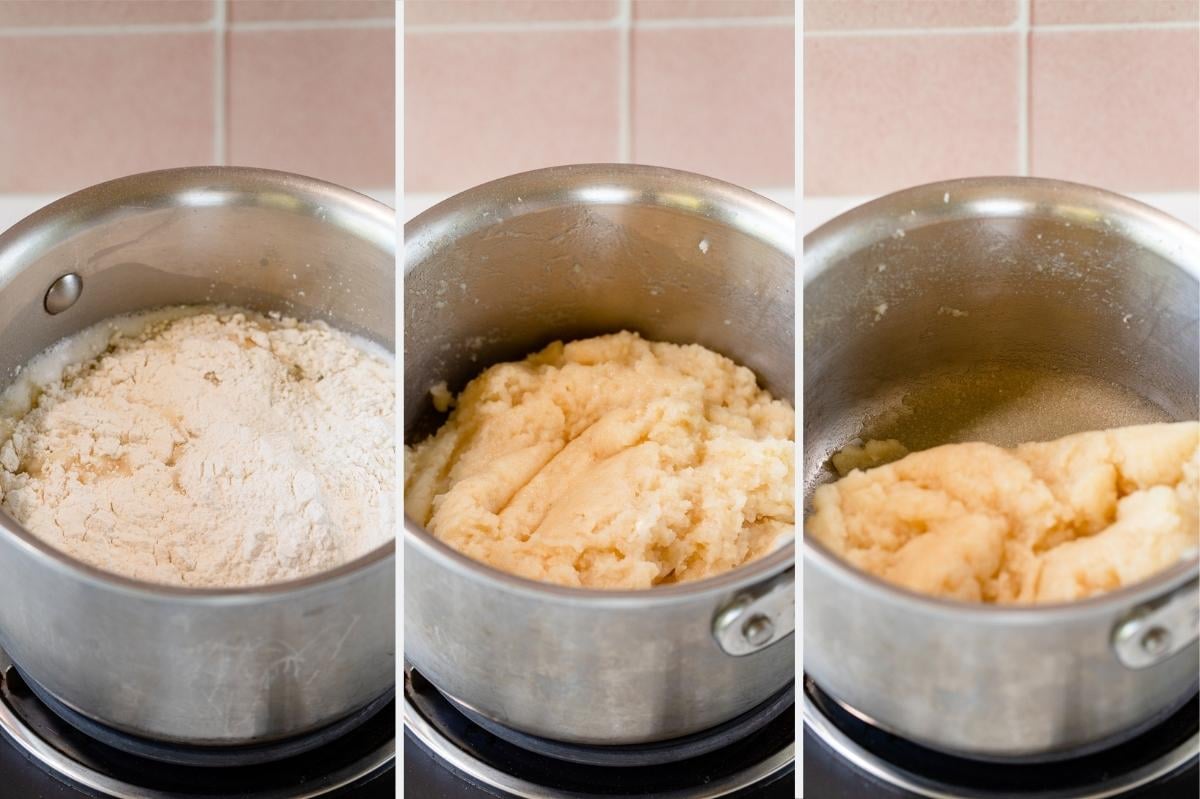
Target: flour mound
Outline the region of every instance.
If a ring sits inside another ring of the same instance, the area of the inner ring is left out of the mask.
[[[394,528],[394,390],[391,364],[327,325],[223,309],[147,318],[146,324],[108,323],[107,349],[96,357],[50,369],[27,369],[50,378],[24,389],[32,402],[0,423],[0,505],[30,532],[74,558],[115,573],[156,583],[214,587],[259,585],[309,575],[339,565],[387,542]]]

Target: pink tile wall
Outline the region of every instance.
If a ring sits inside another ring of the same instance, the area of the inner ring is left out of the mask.
[[[1032,0],[1032,20],[1037,25],[1104,23],[1123,23],[1193,21],[1200,20],[1200,3],[1195,0]]]
[[[1031,174],[1142,191],[1194,189],[1200,181],[1200,52],[1196,30],[1126,30],[1065,32],[1035,29],[1031,44],[1032,89],[1030,115]]]
[[[465,188],[499,176],[553,164],[616,160],[618,123],[617,81],[618,33],[611,29],[574,31],[515,31],[500,36],[493,33],[406,33],[405,62],[405,187],[407,191],[433,191]]]
[[[395,19],[395,3],[391,0],[230,0],[228,17],[234,22],[296,20]]]
[[[888,28],[928,28],[1008,25],[1017,19],[1019,0],[804,0],[804,27],[806,31],[831,30],[858,30]]]
[[[500,2],[493,0],[405,0],[405,25],[448,24],[465,24],[497,22],[563,21],[572,20],[609,20],[616,16],[619,5],[617,0],[507,0]]]
[[[301,30],[240,30],[235,26],[228,37],[227,159],[230,164],[259,166],[303,173],[354,187],[385,187],[394,183],[395,165],[395,35],[392,28]]]
[[[1087,182],[1127,193],[1200,189],[1200,4],[1194,0],[809,0],[804,3],[805,41],[805,193],[812,195],[854,195],[879,193],[944,178],[986,174],[1028,174]]]
[[[211,34],[202,32],[145,35],[7,37],[0,40],[0,190],[10,192],[46,192],[72,190],[124,174],[173,166],[205,164],[211,161],[214,136],[214,42]]]
[[[745,185],[759,187],[791,186],[794,182],[794,28],[790,26],[727,28],[634,29],[632,41],[632,161],[665,165],[727,178]]]
[[[67,26],[202,22],[212,19],[215,9],[214,0],[173,0],[169,2],[148,2],[144,0],[3,0],[0,4],[0,27],[17,26]]]
[[[551,2],[545,0],[411,2],[405,5],[405,192],[452,192],[518,171],[559,164],[602,161],[632,161],[687,169],[760,188],[791,187],[794,180],[794,4],[788,0],[656,0]]]
[[[1017,123],[1018,89],[1015,79],[1019,41],[1015,32],[929,36],[811,38],[805,42],[805,89],[804,122],[805,193],[810,195],[877,194],[920,183],[972,174],[1012,174],[1018,170]]]
[[[638,19],[764,17],[793,17],[795,10],[794,0],[633,0],[633,16]]]
[[[394,183],[394,4],[387,0],[95,0],[0,0],[0,192],[53,193],[71,191],[102,180],[151,169],[198,164],[234,163],[292,170],[364,189],[385,189]]]

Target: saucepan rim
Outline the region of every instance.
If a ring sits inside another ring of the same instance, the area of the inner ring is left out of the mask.
[[[659,207],[697,214],[757,236],[760,240],[795,259],[796,244],[794,214],[784,207],[760,195],[730,183],[694,173],[643,164],[588,163],[557,166],[510,175],[463,191],[424,211],[405,224],[405,277],[424,260],[428,252],[444,244],[448,237],[458,238],[495,223],[494,212],[510,217],[576,202],[586,204]],[[646,589],[607,590],[571,587],[529,579],[504,572],[458,552],[426,531],[424,527],[405,513],[403,544],[443,567],[487,582],[502,590],[558,603],[617,608],[640,608],[650,604],[682,603],[737,592],[795,567],[794,540],[749,563],[708,578]],[[757,222],[753,233],[744,226]]]
[[[135,174],[96,184],[48,204],[0,234],[0,292],[9,281],[4,272],[7,260],[24,256],[28,250],[41,250],[65,240],[85,228],[100,215],[156,197],[171,196],[178,207],[201,206],[217,202],[224,192],[242,195],[269,190],[282,197],[313,200],[318,196],[368,220],[361,233],[383,249],[395,247],[395,212],[391,208],[361,193],[315,178],[275,170],[228,166],[200,166],[168,169]],[[308,576],[268,584],[223,588],[182,586],[145,581],[106,571],[70,557],[33,535],[0,510],[0,533],[26,554],[62,575],[134,597],[225,607],[255,605],[274,600],[289,601],[309,592],[322,591],[395,568],[396,538],[337,567]],[[54,241],[45,241],[45,231],[57,229]]]
[[[839,251],[856,251],[877,239],[930,224],[968,219],[1018,217],[1089,221],[1099,218],[1128,220],[1145,234],[1137,242],[1161,251],[1167,242],[1179,242],[1183,248],[1182,258],[1170,260],[1200,284],[1200,232],[1167,214],[1128,197],[1083,184],[1041,178],[998,176],[965,178],[926,184],[894,192],[856,207],[823,224],[804,238],[804,282],[806,286],[830,265]],[[899,587],[852,566],[819,543],[801,534],[803,566],[828,573],[845,587],[929,616],[1014,626],[1039,625],[1088,616],[1112,617],[1144,602],[1158,598],[1200,578],[1200,555],[1184,560],[1149,578],[1115,590],[1076,601],[1030,604],[996,604],[968,602],[935,597]]]

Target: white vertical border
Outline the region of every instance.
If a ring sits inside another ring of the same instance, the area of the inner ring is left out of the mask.
[[[629,163],[632,157],[632,93],[631,80],[632,58],[632,0],[619,0],[616,22],[618,33],[617,61],[618,75],[617,85],[618,103],[617,158],[620,163]]]
[[[213,164],[218,165],[227,165],[227,143],[228,139],[226,118],[227,98],[226,52],[227,32],[227,9],[225,0],[214,0],[214,8],[212,22],[214,31],[213,35],[214,77],[213,93],[214,101],[214,123]]]
[[[404,5],[402,0],[395,0],[395,95],[395,121],[394,125],[395,155],[396,260],[394,281],[395,333],[395,402],[394,406],[396,451],[395,458],[395,487],[396,507],[401,511],[397,515],[395,597],[396,675],[397,698],[403,690],[404,616],[403,570],[404,566],[402,464],[404,362],[403,320],[404,316],[403,268],[404,172]],[[404,743],[400,739],[395,749],[395,781],[397,798],[404,795]],[[395,728],[398,739],[404,737],[400,702],[395,702]]]
[[[1018,78],[1017,96],[1018,106],[1017,115],[1018,127],[1017,131],[1018,175],[1027,177],[1030,173],[1030,70],[1031,30],[1030,18],[1031,14],[1031,0],[1019,0],[1017,12],[1016,27],[1018,34]]]
[[[794,340],[796,385],[795,394],[795,409],[801,423],[796,426],[796,454],[801,467],[804,450],[803,427],[804,398],[803,393],[803,231],[807,227],[800,223],[804,212],[804,90],[804,49],[803,2],[798,2],[796,7],[794,61],[795,72],[794,83],[794,206],[797,221],[795,228],[797,261],[794,270],[796,306]],[[796,698],[795,719],[795,796],[804,797],[804,756],[802,703],[803,699],[803,632],[804,626],[802,541],[798,538],[795,543],[796,552],[795,575],[796,628],[793,636],[795,648],[795,688]],[[795,469],[794,501],[797,508],[803,507],[800,479],[801,469]],[[799,521],[800,532],[803,536],[803,520]]]

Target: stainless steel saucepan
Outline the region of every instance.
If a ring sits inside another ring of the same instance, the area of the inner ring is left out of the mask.
[[[405,436],[413,444],[441,423],[428,396],[430,387],[444,379],[455,392],[489,364],[521,357],[550,342],[631,328],[652,339],[701,344],[751,367],[774,396],[792,400],[794,372],[794,227],[791,213],[758,196],[716,180],[664,169],[615,164],[553,168],[509,177],[469,190],[420,215],[405,227]],[[503,574],[455,552],[405,519],[405,656],[440,690],[486,718],[521,732],[565,742],[610,745],[675,739],[729,720],[770,698],[794,679],[792,546],[725,574],[692,583],[640,591],[581,590],[543,584]]]
[[[913,449],[980,436],[980,418],[1008,420],[985,434],[1001,445],[1115,425],[1197,418],[1200,362],[1200,233],[1135,201],[1085,186],[1038,179],[982,178],[934,184],[892,194],[851,211],[813,232],[804,242],[805,497],[830,475],[828,456],[857,437],[898,438]],[[804,542],[805,670],[829,695],[880,726],[934,748],[983,758],[1053,758],[1105,745],[1139,731],[1195,696],[1197,680],[1197,558],[1139,584],[1072,604],[997,607],[943,601],[898,589],[853,569],[811,540]]]
[[[71,711],[118,731],[160,741],[206,746],[273,743],[332,725],[386,696],[394,684],[394,542],[324,574],[275,585],[235,590],[201,590],[155,585],[116,576],[76,562],[30,535],[6,515],[0,514],[0,644],[26,677]],[[394,213],[383,205],[337,186],[293,175],[254,169],[214,167],[162,171],[120,179],[81,191],[44,208],[0,235],[0,387],[8,383],[22,364],[55,341],[113,315],[172,304],[226,303],[320,319],[394,349]]]

